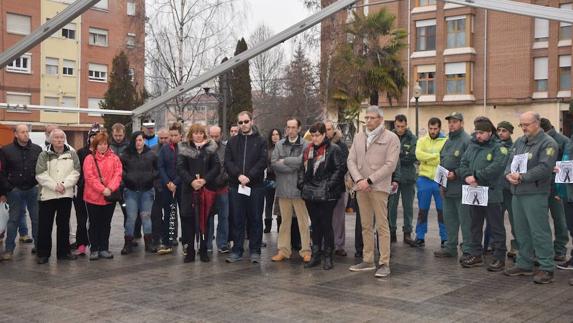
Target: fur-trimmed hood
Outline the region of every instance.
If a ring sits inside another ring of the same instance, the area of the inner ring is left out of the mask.
[[[178,144],[179,154],[195,159],[197,158],[200,152],[196,145],[192,142],[181,142]],[[208,154],[213,154],[217,152],[218,146],[215,141],[209,139],[205,145],[200,149],[205,149]]]

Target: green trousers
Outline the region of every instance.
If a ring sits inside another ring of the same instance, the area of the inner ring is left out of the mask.
[[[552,234],[548,218],[548,202],[547,193],[542,194],[514,195],[512,201],[512,205],[514,216],[514,228],[519,249],[516,263],[519,268],[527,270],[532,270],[534,266],[534,259],[536,255],[540,266],[540,270],[553,272],[555,267],[554,260],[554,253],[552,239]]]
[[[557,200],[551,195],[548,200],[549,210],[553,219],[555,240],[554,241],[554,251],[555,255],[564,256],[567,254],[567,250],[566,246],[569,240],[568,230],[565,217],[564,208],[562,200]]]
[[[396,232],[397,228],[397,219],[398,207],[400,196],[402,197],[402,203],[404,219],[403,227],[402,228],[404,233],[411,233],[413,228],[412,229],[413,215],[413,206],[415,190],[415,184],[413,183],[411,184],[400,184],[396,193],[390,196],[388,204],[389,214],[390,231]]]
[[[515,237],[514,224],[513,214],[512,203],[512,195],[510,190],[504,189],[503,192],[502,214],[503,215],[505,215],[506,210],[507,211],[510,224],[511,228],[512,238],[510,241],[511,245],[511,249],[516,250],[518,249],[517,244]]]
[[[444,222],[446,227],[448,238],[445,244],[445,251],[446,251],[453,255],[457,255],[458,245],[458,239],[460,228],[462,233],[462,252],[465,254],[469,254],[472,246],[471,233],[471,221],[467,205],[462,205],[461,197],[445,197],[443,201],[444,209]]]

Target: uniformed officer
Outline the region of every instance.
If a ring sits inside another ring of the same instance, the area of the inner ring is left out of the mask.
[[[399,200],[401,195],[402,201],[404,219],[403,226],[404,242],[408,244],[412,243],[411,233],[412,231],[413,207],[416,178],[416,170],[415,166],[416,160],[416,146],[417,138],[408,128],[406,115],[399,114],[395,118],[394,131],[399,137],[401,146],[399,167],[400,171],[400,179],[397,191],[389,197],[389,212],[391,236],[391,241],[396,242],[397,218],[397,212]]]
[[[540,128],[540,117],[538,113],[530,111],[523,113],[520,117],[520,126],[525,134],[514,143],[506,168],[505,175],[511,185],[511,191],[513,195],[512,204],[516,237],[519,249],[516,264],[512,267],[505,270],[507,276],[533,275],[534,257],[536,255],[539,263],[539,270],[535,274],[533,279],[535,283],[545,284],[553,281],[553,272],[555,268],[551,229],[548,220],[548,195],[550,191],[552,182],[552,175],[558,152],[558,144]],[[525,168],[522,162],[518,172],[515,164],[520,160],[519,156],[524,156],[527,163]]]
[[[554,245],[554,260],[558,263],[562,263],[566,261],[567,248],[566,246],[569,241],[569,237],[568,232],[565,215],[563,202],[557,191],[557,184],[554,183],[555,177],[554,173],[551,188],[551,192],[548,198],[549,209],[553,220],[554,236],[555,236]],[[558,145],[557,160],[561,161],[567,145],[568,145],[569,139],[563,135],[557,132],[551,123],[547,118],[541,118],[540,124],[545,133],[555,140]]]
[[[513,220],[513,213],[511,205],[512,201],[512,197],[510,189],[510,184],[504,176],[501,176],[500,181],[501,186],[503,189],[502,216],[507,211],[512,233],[513,238],[510,243],[510,249],[506,256],[511,258],[515,258],[517,251],[517,244],[516,244]],[[497,133],[501,146],[506,148],[509,152],[513,145],[513,141],[511,136],[514,130],[514,126],[510,122],[506,121],[501,121],[497,126]]]
[[[494,251],[494,258],[489,264],[487,270],[492,271],[500,271],[505,268],[506,248],[506,236],[501,204],[503,199],[501,182],[499,180],[504,171],[508,155],[508,149],[502,146],[495,137],[496,129],[492,122],[486,117],[479,117],[474,121],[475,131],[470,144],[463,156],[459,170],[460,177],[464,180],[465,184],[472,186],[488,186],[488,201],[486,206],[478,206],[472,205],[468,206],[471,223],[471,244],[470,255],[464,258],[461,263],[462,267],[466,268],[482,266],[484,262],[483,257],[482,241],[484,220],[487,220],[492,236]]]
[[[440,165],[449,171],[447,178],[447,186],[441,189],[444,191],[444,222],[446,227],[448,239],[443,245],[443,249],[434,252],[435,257],[457,257],[458,239],[458,233],[461,228],[463,241],[462,250],[465,256],[470,253],[471,235],[470,230],[471,224],[467,208],[461,202],[463,178],[460,176],[459,169],[462,157],[470,143],[471,138],[464,130],[463,114],[458,112],[454,112],[445,118],[448,122],[449,130],[448,138],[443,148],[440,153]]]

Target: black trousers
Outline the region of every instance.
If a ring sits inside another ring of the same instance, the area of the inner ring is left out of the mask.
[[[182,242],[184,244],[188,244],[188,248],[191,250],[195,250],[195,243],[196,237],[200,242],[199,249],[202,250],[207,251],[206,238],[207,240],[207,233],[203,234],[200,233],[199,230],[196,230],[196,216],[193,214],[186,214],[180,217],[181,224]]]
[[[155,198],[152,207],[151,214],[152,230],[152,234],[154,241],[159,242],[161,241],[163,230],[163,220],[162,222],[163,214],[163,207],[162,190],[155,188]]]
[[[69,235],[70,230],[69,226],[69,222],[72,203],[72,198],[58,198],[60,199],[55,199],[39,202],[39,224],[37,250],[38,257],[48,257],[51,255],[52,243],[52,233],[54,218],[56,219],[57,231],[57,257],[61,257],[65,256],[70,252]]]
[[[334,250],[334,235],[332,223],[333,212],[337,202],[336,200],[332,201],[305,201],[306,206],[310,216],[312,229],[311,236],[313,246],[318,246],[319,250],[323,249],[327,252],[330,252]]]
[[[97,205],[86,203],[90,225],[88,230],[89,238],[91,244],[90,251],[109,251],[109,241],[111,226],[111,222],[115,207],[115,203],[104,205]]]
[[[355,247],[356,253],[362,254],[363,250],[362,227],[361,225],[360,216],[360,212],[359,208],[358,203],[354,203],[353,207],[355,211],[356,215],[355,230]]]
[[[86,204],[83,198],[83,192],[78,191],[78,195],[73,198],[73,202],[75,210],[77,226],[76,227],[76,246],[82,245],[86,245],[85,246],[89,245],[89,240],[87,228],[87,223],[88,217]]]
[[[506,233],[504,223],[504,217],[502,213],[501,203],[492,203],[485,207],[475,206],[469,206],[469,211],[471,219],[471,229],[472,249],[471,254],[475,256],[481,256],[483,252],[482,244],[484,220],[486,220],[491,230],[491,234],[490,238],[494,249],[494,257],[502,261],[505,261],[507,249],[506,244]]]

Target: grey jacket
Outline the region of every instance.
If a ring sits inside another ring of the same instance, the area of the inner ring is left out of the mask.
[[[525,136],[520,137],[515,143],[512,149],[506,166],[505,175],[509,174],[511,170],[511,164],[514,156],[527,153],[528,154],[527,173],[523,174],[521,183],[517,185],[511,185],[511,193],[515,195],[540,194],[545,194],[549,196],[552,183],[552,175],[559,149],[557,143],[541,129],[534,138],[528,138]]]
[[[307,144],[300,135],[295,143],[290,143],[287,138],[282,139],[276,144],[271,157],[271,166],[275,172],[276,178],[276,196],[280,198],[301,198],[301,192],[297,187],[298,173],[301,169],[303,152],[307,145]]]

